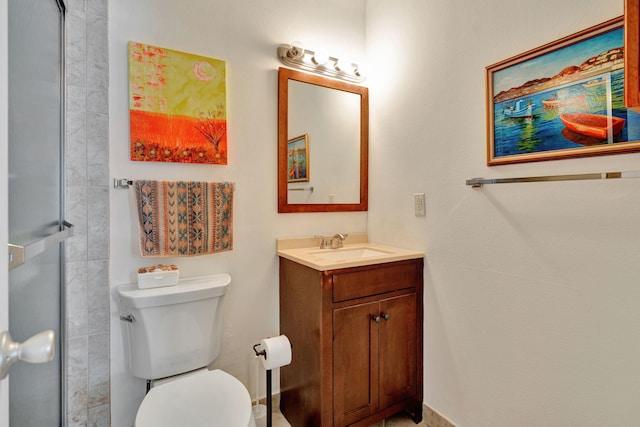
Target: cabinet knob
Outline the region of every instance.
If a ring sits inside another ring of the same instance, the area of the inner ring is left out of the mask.
[[[372,320],[377,323],[380,323],[380,316],[374,315],[372,315]]]
[[[386,321],[388,321],[390,318],[390,314],[386,313],[382,313],[382,318]]]

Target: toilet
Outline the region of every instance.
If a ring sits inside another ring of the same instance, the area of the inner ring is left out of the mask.
[[[135,427],[173,427],[177,426],[204,427],[256,427],[250,396],[244,385],[237,379],[222,370],[208,370],[207,366],[217,358],[220,353],[223,325],[223,304],[225,291],[231,280],[227,273],[183,279],[173,286],[140,289],[135,285],[126,285],[118,287],[122,316],[125,327],[125,342],[128,348],[129,366],[134,376],[147,380],[149,385],[153,385],[141,403],[135,419]]]

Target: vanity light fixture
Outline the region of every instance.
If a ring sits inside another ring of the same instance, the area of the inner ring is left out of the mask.
[[[364,81],[365,77],[362,73],[358,64],[354,63],[348,58],[337,58],[330,56],[319,50],[315,52],[304,48],[300,42],[294,42],[291,44],[282,44],[277,47],[277,52],[279,60],[284,64],[290,67],[346,81],[360,83]]]

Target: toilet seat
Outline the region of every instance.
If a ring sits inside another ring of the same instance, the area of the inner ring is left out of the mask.
[[[245,427],[255,427],[255,421],[253,417],[249,393],[242,383],[234,377],[221,370],[205,371],[205,372],[160,385],[151,389],[144,399],[138,410],[135,422],[135,427],[174,427],[178,426],[203,427],[228,427],[232,426]]]

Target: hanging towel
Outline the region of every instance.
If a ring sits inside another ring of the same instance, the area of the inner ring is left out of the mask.
[[[166,181],[134,180],[139,223],[140,249],[143,257],[184,256],[208,254],[232,249],[232,221],[233,183],[229,182]]]

